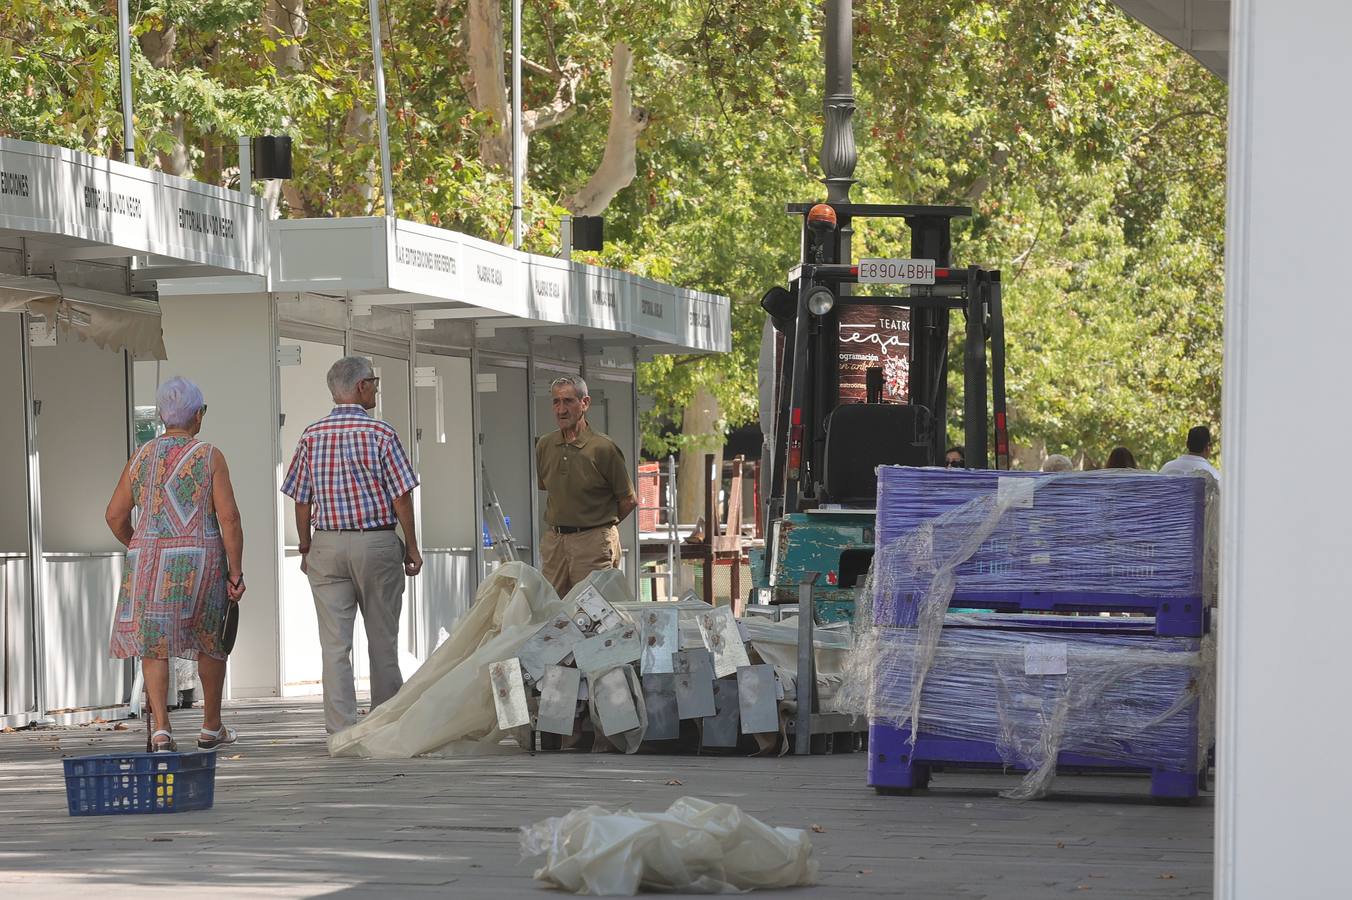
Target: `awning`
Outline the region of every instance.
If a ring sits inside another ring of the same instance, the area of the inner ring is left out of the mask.
[[[61,284],[54,279],[28,276],[0,275],[0,312],[26,312],[42,318],[51,334],[57,329],[66,334],[74,334],[83,340],[90,340],[103,349],[118,352],[126,350],[139,359],[167,359],[163,342],[159,304],[143,299]]]

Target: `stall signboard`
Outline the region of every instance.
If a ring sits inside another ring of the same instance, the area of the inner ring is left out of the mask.
[[[531,256],[529,263],[528,287],[530,292],[529,301],[532,318],[540,321],[564,324],[570,323],[571,283],[569,264],[565,261],[539,256]]]
[[[249,274],[263,274],[266,270],[263,244],[265,222],[260,208],[237,192],[71,150],[0,137],[0,228],[56,238],[75,238],[126,250],[128,255],[147,254]]]
[[[512,316],[528,318],[530,305],[525,285],[526,277],[517,278],[527,256],[504,246],[469,236],[462,236],[464,268],[461,278],[461,295],[455,299]]]
[[[856,304],[845,304],[839,308],[839,403],[861,403],[866,401],[866,371],[870,368],[881,368],[883,372],[883,402],[906,403],[909,398],[910,316],[907,308]]]
[[[390,288],[435,297],[456,298],[460,296],[463,267],[461,242],[458,234],[442,229],[401,221],[391,228]]]

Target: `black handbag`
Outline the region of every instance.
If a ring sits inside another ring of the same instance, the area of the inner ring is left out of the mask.
[[[227,600],[227,604],[218,634],[218,646],[221,652],[228,654],[232,651],[237,635],[239,619],[239,602]]]

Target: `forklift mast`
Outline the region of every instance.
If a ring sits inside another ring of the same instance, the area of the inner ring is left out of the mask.
[[[971,468],[990,467],[989,437],[994,417],[995,468],[1009,468],[1004,393],[1004,344],[998,271],[951,266],[951,220],[972,214],[968,207],[838,203],[788,205],[789,213],[803,216],[800,264],[791,271],[789,288],[773,287],[761,301],[782,341],[775,381],[775,445],[766,521],[827,503],[872,505],[877,489],[872,470],[879,464],[932,465],[944,455],[946,443],[948,349],[951,313],[958,310],[965,317],[964,386],[965,462]],[[908,387],[905,396],[882,396],[882,370],[867,370],[867,397],[841,397],[841,319],[846,309],[901,309],[909,316]],[[911,233],[910,257],[928,277],[910,281],[873,277],[869,266],[863,281],[904,286],[886,296],[856,296],[854,287],[862,278],[851,256],[852,220],[864,217],[903,218]],[[847,410],[837,417],[837,409],[862,403],[875,408]],[[987,370],[987,344],[992,356]]]

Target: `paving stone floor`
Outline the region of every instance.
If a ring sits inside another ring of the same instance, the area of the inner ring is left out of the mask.
[[[433,894],[463,898],[558,897],[533,881],[531,865],[519,860],[517,828],[589,803],[658,811],[683,794],[732,803],[772,824],[822,830],[811,835],[822,872],[817,887],[757,894],[761,897],[1046,898],[1065,895],[1119,898],[1211,896],[1213,813],[1210,797],[1188,808],[1151,805],[1145,778],[1062,776],[1051,799],[1028,803],[1002,800],[995,793],[1015,783],[1012,775],[938,774],[926,795],[881,798],[865,785],[863,754],[780,759],[565,753],[443,760],[365,761],[327,758],[319,704],[308,699],[233,703],[226,717],[245,737],[220,756],[214,809],[173,815],[71,818],[66,812],[61,757],[140,749],[145,737],[135,721],[127,731],[93,731],[91,727],[0,734],[0,897],[100,896],[399,897]],[[178,734],[193,735],[200,713],[185,710],[174,717]]]

